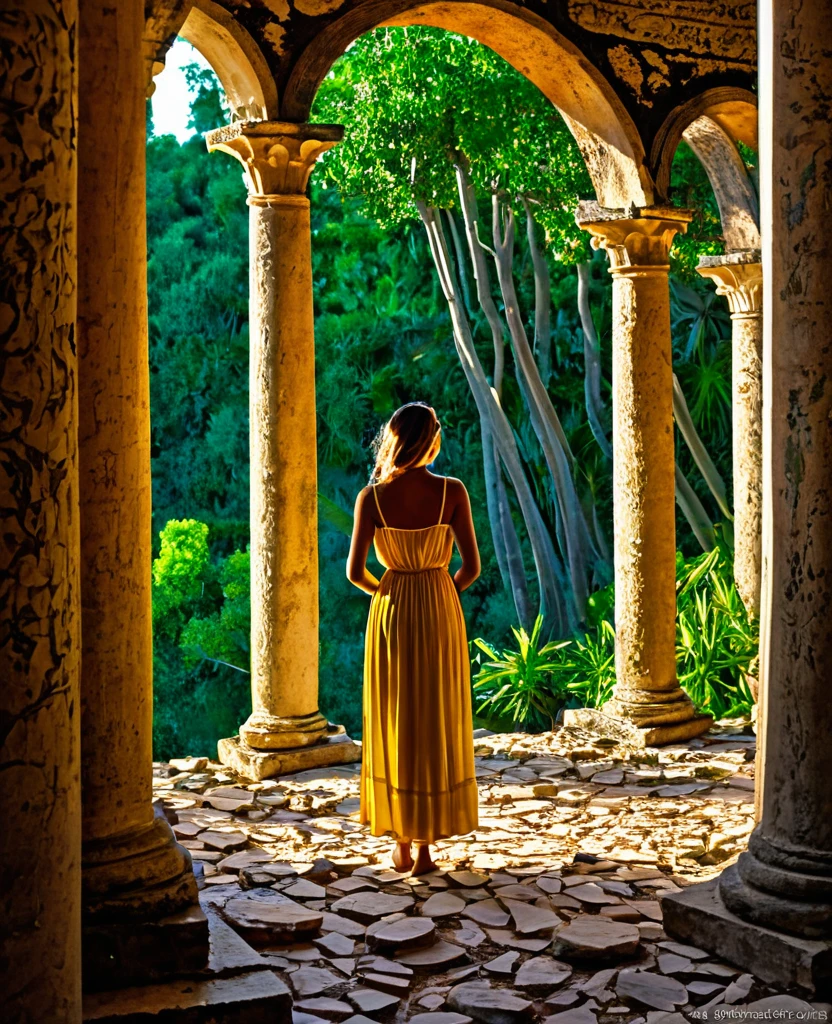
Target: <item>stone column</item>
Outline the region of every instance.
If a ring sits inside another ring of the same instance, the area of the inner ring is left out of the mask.
[[[154,815],[152,799],[151,491],[149,437],[149,378],[147,340],[145,210],[145,70],[142,52],[143,0],[82,0],[79,43],[79,285],[78,308],[82,627],[83,654],[81,704],[83,740],[83,900],[87,923],[161,917],[196,901],[196,887],[189,853],[175,842],[168,822]]]
[[[832,92],[832,20],[825,0],[807,0],[798,10],[786,0],[761,0],[760,62],[761,196],[763,234],[764,478],[760,677],[763,723],[761,820],[750,837],[748,850],[714,882],[692,887],[665,900],[665,928],[675,936],[690,938],[775,984],[829,989],[832,967],[832,631],[832,349],[830,344],[832,253],[827,214],[832,206],[832,126],[829,119],[829,97]]]
[[[593,235],[593,245],[607,250],[613,282],[613,430],[614,546],[616,614],[616,683],[612,698],[600,712],[588,710],[567,713],[566,720],[644,744],[655,745],[691,738],[707,730],[713,719],[698,714],[677,681],[675,647],[675,463],[672,406],[672,379],[668,271],[669,250],[676,232],[685,231],[691,215],[674,208],[616,211],[603,209],[595,202],[580,204],[577,223]]]
[[[75,0],[34,0],[4,12],[1,84],[3,110],[16,112],[6,123],[0,155],[0,316],[2,335],[0,346],[0,777],[3,789],[3,838],[0,842],[0,889],[3,893],[0,950],[4,1020],[81,1024],[80,879],[81,875],[79,697],[80,675],[80,616],[75,323],[76,307],[76,213],[77,5]]]
[[[305,191],[316,159],[343,137],[341,127],[267,122],[238,122],[207,134],[208,149],[230,153],[242,163],[249,192],[250,222],[250,428],[252,637],[251,642],[252,713],[240,729],[240,737],[219,741],[220,758],[247,776],[260,778],[309,766],[357,760],[361,751],[338,729],[330,728],[318,709],[318,565],[314,323],[311,258],[310,205]]]
[[[716,282],[716,292],[727,297],[732,319],[732,384],[734,535],[735,539],[734,576],[738,592],[751,618],[758,618],[760,613],[762,496],[762,271],[760,252],[752,250],[700,258],[698,273]]]

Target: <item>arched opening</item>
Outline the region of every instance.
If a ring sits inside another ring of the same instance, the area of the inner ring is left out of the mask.
[[[208,61],[222,84],[233,118],[255,120],[277,117],[278,101],[276,85],[261,51],[235,18],[222,7],[210,0],[195,0],[178,34],[193,45]]]
[[[756,96],[745,89],[719,88],[703,93],[673,111],[657,134],[650,157],[652,166],[655,170],[657,190],[666,196],[670,182],[671,167],[678,145],[691,125],[701,118],[707,117],[720,128],[727,138],[756,150],[758,143]]]
[[[329,25],[305,50],[293,68],[281,97],[281,115],[288,121],[306,121],[318,87],[332,65],[356,38],[376,27],[420,25],[448,30],[475,39],[493,50],[536,85],[563,116],[578,142],[600,203],[611,208],[649,205],[656,199],[637,130],[616,96],[591,63],[549,24],[527,10],[512,5],[497,7],[482,3],[451,3],[390,7],[381,12],[376,8],[360,7]]]

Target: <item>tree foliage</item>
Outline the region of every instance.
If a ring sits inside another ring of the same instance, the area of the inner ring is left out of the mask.
[[[385,227],[419,219],[415,201],[446,210],[460,207],[454,162],[460,154],[468,160],[474,190],[484,195],[496,189],[510,197],[527,196],[535,205],[535,217],[545,230],[551,250],[568,263],[588,258],[588,236],[576,227],[574,213],[578,199],[592,195],[592,187],[579,149],[561,116],[532,83],[491,50],[471,39],[436,29],[377,29],[357,41],[321,86],[311,116],[318,121],[345,125],[345,140],[324,158],[322,177],[345,195],[362,198],[364,212]]]

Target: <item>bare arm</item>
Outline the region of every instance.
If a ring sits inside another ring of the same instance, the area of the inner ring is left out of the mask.
[[[481,571],[481,564],[472,516],[470,502],[467,491],[461,482],[455,480],[454,484],[457,494],[454,508],[450,523],[455,540],[462,559],[462,564],[453,577],[456,588],[460,593],[468,588],[478,577]]]
[[[379,587],[379,580],[366,568],[366,562],[375,531],[375,525],[371,516],[369,503],[372,499],[370,488],[365,488],[357,496],[354,513],[354,524],[346,572],[349,581],[366,593],[373,595]]]

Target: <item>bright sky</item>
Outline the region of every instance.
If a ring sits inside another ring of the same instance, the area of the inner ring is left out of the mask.
[[[154,79],[156,88],[151,99],[152,105],[155,135],[173,134],[182,143],[194,133],[186,127],[190,116],[190,95],[182,68],[189,63],[196,63],[207,69],[209,64],[196,49],[183,39],[178,38],[167,53],[165,63],[165,70]]]

